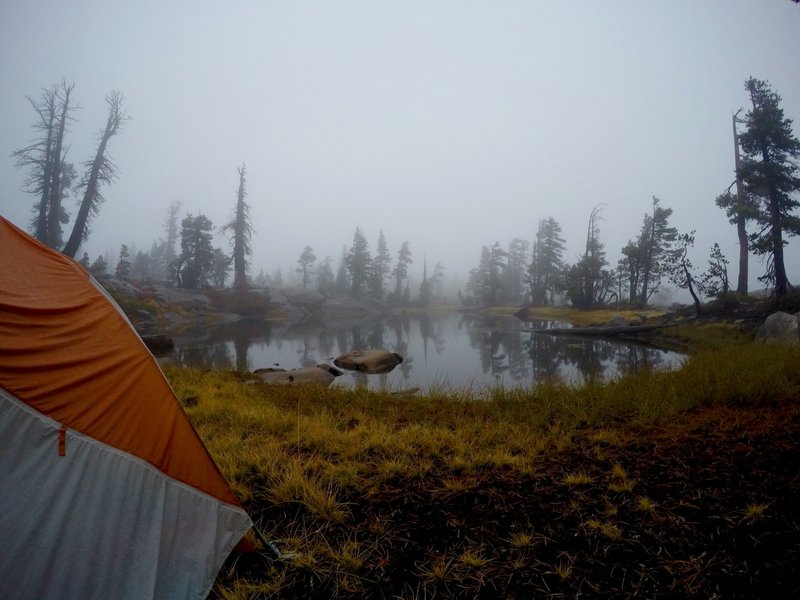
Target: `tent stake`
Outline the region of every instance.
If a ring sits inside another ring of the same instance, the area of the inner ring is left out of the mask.
[[[252,530],[259,541],[269,552],[273,554],[275,559],[279,561],[282,557],[282,554],[276,544],[266,539],[264,535],[257,527],[253,526]]]

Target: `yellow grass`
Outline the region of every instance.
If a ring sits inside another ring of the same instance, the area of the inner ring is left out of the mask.
[[[399,398],[388,393],[337,388],[264,386],[231,372],[206,372],[194,369],[166,368],[166,373],[179,399],[198,399],[184,408],[237,496],[243,500],[309,516],[302,528],[277,541],[297,568],[317,572],[323,563],[342,590],[357,588],[356,572],[373,550],[362,546],[357,539],[332,549],[324,536],[328,527],[346,528],[353,515],[352,498],[376,497],[388,490],[401,490],[414,480],[435,474],[440,479],[432,492],[444,502],[475,491],[485,473],[535,478],[542,455],[568,447],[588,426],[597,445],[622,444],[610,423],[620,421],[651,423],[667,420],[694,407],[780,401],[800,397],[800,348],[731,343],[693,353],[680,370],[673,372],[643,372],[608,383],[590,382],[578,387],[551,381],[527,390],[501,388],[482,391],[479,400],[461,392]],[[637,491],[633,465],[610,464],[605,472],[564,471],[561,481],[580,513],[582,486],[601,480],[611,493],[630,494]],[[489,565],[490,555],[477,545],[441,559],[427,558],[418,565],[430,581],[445,581],[467,572],[474,575]],[[612,513],[584,521],[583,531],[614,541],[624,534]],[[217,592],[225,598],[268,597],[272,588],[241,583]],[[508,541],[524,566],[537,534],[522,530]],[[655,513],[655,504],[644,496],[629,495],[619,501],[645,513]],[[762,519],[768,507],[753,502],[735,517],[751,523]],[[560,577],[571,577],[570,562],[563,562]],[[378,533],[385,524],[377,514],[371,527]]]
[[[696,353],[678,372],[643,372],[609,383],[588,382],[582,388],[550,381],[529,390],[501,388],[486,392],[483,400],[471,400],[461,394],[399,398],[382,392],[298,386],[289,388],[271,387],[244,381],[234,373],[167,368],[166,372],[179,398],[197,397],[197,404],[184,408],[233,488],[245,500],[259,493],[278,501],[302,504],[322,517],[335,520],[346,518],[346,509],[339,505],[343,490],[368,488],[389,480],[424,476],[436,465],[447,467],[455,476],[487,469],[534,473],[537,458],[549,448],[560,449],[569,445],[578,427],[588,424],[600,426],[593,435],[601,442],[618,443],[602,426],[607,419],[625,418],[647,422],[657,421],[698,406],[796,397],[800,389],[800,348],[736,344],[721,349]],[[630,491],[635,483],[621,465],[615,465],[608,475],[609,486],[619,491]],[[569,473],[563,478],[566,485],[578,485],[591,479],[588,474]]]

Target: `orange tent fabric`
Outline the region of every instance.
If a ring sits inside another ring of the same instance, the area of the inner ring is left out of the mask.
[[[72,438],[90,441],[94,452],[101,446],[113,449],[113,455],[123,457],[120,469],[141,469],[140,460],[159,475],[159,486],[172,491],[177,483],[216,501],[218,510],[235,515],[236,529],[223,546],[235,544],[252,524],[197,435],[156,362],[118,307],[79,264],[38,242],[0,216],[0,389],[11,405],[25,410],[0,412],[0,420],[13,413],[20,420],[23,414],[59,429],[51,453],[70,457]],[[3,531],[0,523],[0,546],[11,533]],[[64,491],[80,499],[81,489]],[[12,452],[4,444],[0,438],[0,453]],[[6,559],[0,557],[0,580]],[[63,463],[54,463],[57,470]]]

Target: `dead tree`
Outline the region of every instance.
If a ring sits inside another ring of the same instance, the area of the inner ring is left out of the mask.
[[[237,192],[237,202],[234,215],[230,222],[222,227],[221,232],[231,232],[231,242],[233,246],[234,279],[233,286],[236,291],[244,291],[247,287],[247,272],[248,264],[247,257],[251,255],[252,251],[250,243],[253,231],[249,215],[249,205],[245,202],[246,190],[246,168],[244,164],[237,169],[239,176],[239,184]]]
[[[33,232],[37,239],[55,248],[61,246],[61,224],[65,222],[67,215],[61,204],[64,193],[64,185],[70,177],[64,178],[65,164],[64,136],[67,128],[67,123],[71,120],[70,111],[76,107],[70,105],[70,95],[75,85],[62,81],[61,85],[42,90],[40,100],[36,101],[29,97],[27,99],[39,117],[33,128],[41,132],[41,137],[31,145],[13,152],[17,167],[30,169],[30,173],[26,181],[26,191],[39,196],[39,201],[34,210],[35,214],[32,225]]]
[[[116,174],[116,167],[106,154],[106,150],[109,139],[117,133],[126,117],[123,105],[123,96],[120,92],[115,90],[106,97],[109,112],[106,126],[101,135],[94,160],[83,163],[88,170],[83,182],[84,194],[71,234],[63,250],[63,254],[74,258],[81,244],[88,236],[90,220],[97,212],[104,199],[99,190],[101,184],[112,182]]]

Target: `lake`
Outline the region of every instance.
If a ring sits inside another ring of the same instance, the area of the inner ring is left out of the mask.
[[[596,339],[533,333],[534,329],[569,326],[563,323],[543,321],[524,322],[512,317],[489,317],[466,313],[387,315],[357,319],[309,320],[293,324],[246,321],[209,327],[175,336],[172,360],[184,366],[220,369],[252,370],[267,367],[296,368],[324,363],[332,364],[335,356],[356,349],[381,348],[401,354],[405,359],[391,374],[367,375],[347,371],[332,385],[351,387],[361,385],[398,391],[416,387],[424,391],[434,387],[478,389],[493,385],[528,387],[548,377],[559,377],[571,382],[600,377],[608,378],[642,369],[672,369],[680,366],[683,356],[679,353],[633,344]]]

